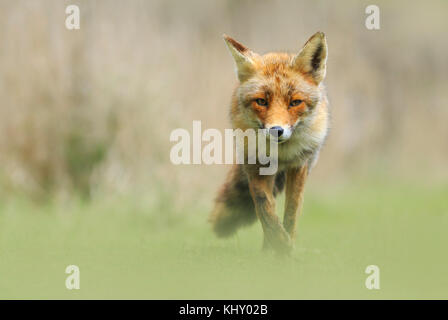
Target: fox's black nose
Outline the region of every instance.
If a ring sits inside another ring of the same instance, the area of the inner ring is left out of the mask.
[[[269,129],[270,134],[278,138],[278,137],[282,136],[282,135],[284,131],[284,129],[282,127],[278,126],[274,126]]]

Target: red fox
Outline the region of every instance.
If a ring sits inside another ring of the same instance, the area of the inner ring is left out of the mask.
[[[278,144],[278,169],[275,175],[259,175],[260,164],[235,164],[229,172],[225,183],[220,190],[215,201],[215,206],[210,218],[215,233],[221,237],[230,236],[240,227],[254,222],[256,218],[260,220],[264,235],[264,248],[271,248],[280,253],[289,253],[292,249],[296,226],[296,220],[302,205],[305,181],[311,169],[316,162],[321,148],[326,138],[329,125],[329,116],[327,96],[322,82],[326,74],[327,47],[325,33],[317,32],[305,44],[301,51],[295,55],[284,53],[269,53],[261,55],[255,53],[245,46],[225,34],[224,39],[235,61],[239,82],[232,96],[230,117],[234,129],[266,129]],[[286,200],[282,224],[275,212],[275,196],[285,188]]]

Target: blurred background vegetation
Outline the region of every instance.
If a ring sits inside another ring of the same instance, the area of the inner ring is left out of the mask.
[[[374,197],[384,188],[392,199],[421,202],[407,204],[408,212],[429,206],[435,216],[447,215],[446,196],[448,141],[448,44],[446,40],[448,2],[444,1],[415,2],[399,1],[374,1],[381,9],[381,30],[370,31],[365,28],[365,9],[372,1],[200,1],[117,1],[1,0],[0,7],[0,229],[3,253],[29,246],[34,240],[44,248],[55,229],[68,224],[77,237],[88,237],[92,232],[76,232],[80,223],[74,217],[80,214],[95,234],[103,224],[112,219],[114,228],[126,223],[155,233],[156,225],[163,229],[196,220],[199,233],[207,227],[205,221],[216,190],[224,178],[225,166],[173,166],[169,160],[170,132],[179,127],[191,130],[192,120],[201,120],[203,128],[227,128],[230,96],[236,81],[233,63],[221,37],[223,33],[229,34],[259,53],[284,50],[296,53],[315,31],[324,31],[328,37],[329,55],[326,83],[332,111],[332,129],[319,161],[311,176],[307,195],[319,204],[315,221],[327,221],[350,214],[357,217],[360,211],[377,212],[389,206]],[[65,28],[65,7],[77,3],[81,12],[81,29],[72,31]],[[332,199],[339,195],[343,204],[364,195],[368,208],[352,206],[344,213]],[[11,257],[0,262],[0,271],[9,272],[21,261]],[[44,232],[29,238],[22,237],[38,225],[42,221]],[[388,219],[371,230],[394,229]],[[216,240],[207,232],[194,246]],[[67,236],[58,231],[53,237],[56,242]],[[9,295],[21,297],[9,284]],[[130,228],[122,237],[131,237],[135,230]],[[121,209],[123,215],[106,214]],[[48,214],[61,220],[49,222]],[[415,191],[402,195],[408,187]],[[105,211],[95,219],[95,211]],[[418,200],[419,193],[429,195]],[[344,226],[338,225],[340,232],[345,232]],[[327,212],[323,219],[318,212]],[[434,227],[441,222],[434,218]],[[121,232],[114,233],[119,240]]]

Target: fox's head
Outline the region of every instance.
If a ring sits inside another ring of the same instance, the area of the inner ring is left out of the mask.
[[[321,31],[311,37],[298,54],[272,53],[261,55],[255,53],[245,46],[228,36],[224,35],[225,41],[236,63],[236,67],[239,83],[236,93],[237,102],[245,122],[252,128],[263,128],[268,129],[270,134],[280,143],[287,141],[292,135],[296,127],[312,118],[322,97],[322,89],[320,85],[326,74],[327,45],[325,36]]]

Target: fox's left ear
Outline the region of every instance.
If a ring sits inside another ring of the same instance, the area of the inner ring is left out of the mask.
[[[294,58],[292,62],[294,68],[296,68],[300,72],[307,75],[311,76],[311,77],[317,85],[325,78],[326,70],[327,50],[327,46],[325,34],[321,32],[317,32],[308,40],[302,49]]]
[[[255,69],[254,64],[253,58],[257,55],[245,46],[234,39],[224,34],[223,37],[235,61],[236,65],[236,69],[239,80],[242,82],[246,80],[253,74]]]

